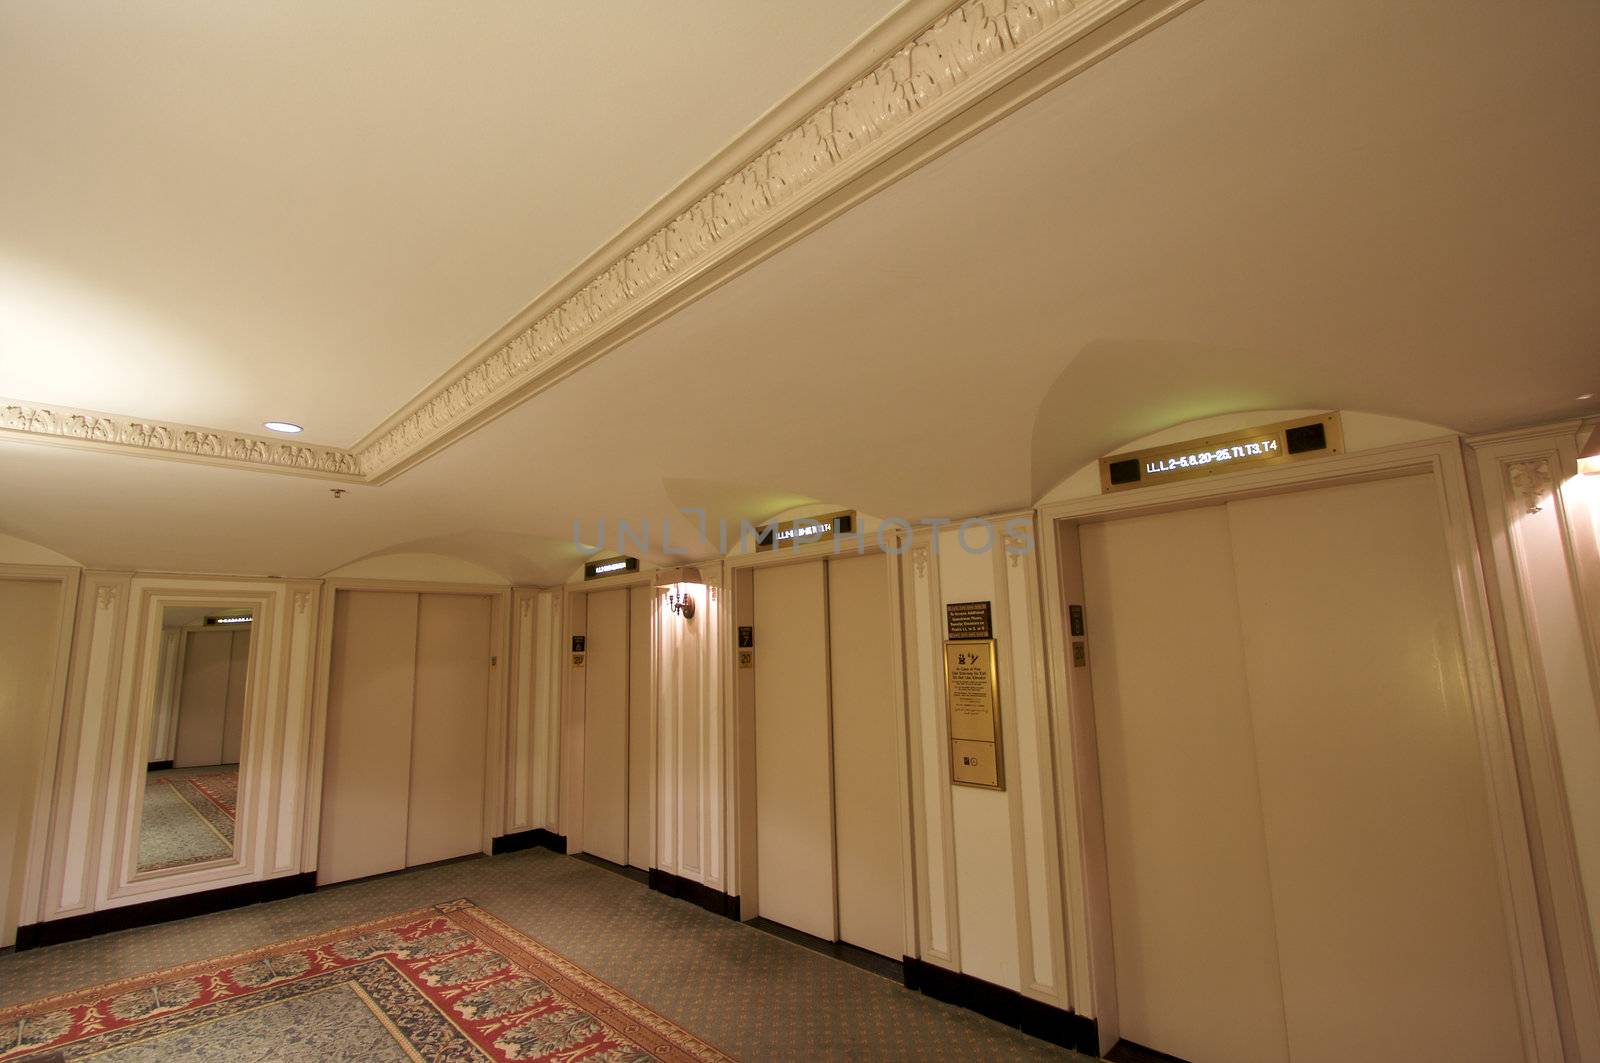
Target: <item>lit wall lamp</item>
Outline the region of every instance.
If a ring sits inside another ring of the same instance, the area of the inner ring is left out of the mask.
[[[692,589],[697,586],[704,588],[704,580],[698,568],[687,566],[657,574],[657,584],[668,586],[667,603],[670,610],[687,620],[692,620],[695,614],[696,604]]]

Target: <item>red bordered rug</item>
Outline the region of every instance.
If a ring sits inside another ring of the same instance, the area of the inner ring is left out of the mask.
[[[468,901],[457,901],[227,956],[0,1009],[0,1060],[59,1059],[288,1060],[502,1061],[732,1063],[731,1058]]]

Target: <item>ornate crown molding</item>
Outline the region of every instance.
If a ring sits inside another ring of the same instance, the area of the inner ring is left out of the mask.
[[[10,438],[233,466],[243,465],[253,468],[353,482],[363,482],[358,456],[347,450],[323,446],[293,443],[190,425],[0,398],[0,438]]]
[[[576,292],[468,367],[433,384],[396,419],[358,446],[363,470],[380,482],[563,375],[663,300],[748,248],[753,241],[783,224],[1009,80],[1117,16],[1141,5],[1141,0],[966,0],[933,22],[756,155],[675,218],[602,269]],[[1129,34],[1130,38],[1195,1],[1171,0]]]
[[[694,187],[712,189],[695,200],[688,181],[662,202],[690,204],[652,232],[643,218],[627,231],[650,233],[633,244],[619,239],[614,257],[602,250],[472,356],[466,358],[351,449],[291,443],[213,429],[0,399],[0,439],[9,437],[355,482],[382,483],[559,379],[828,219],[1200,0],[965,0],[947,10],[830,97],[810,86],[774,110],[774,128],[783,128],[788,114],[806,114],[716,183],[696,177]],[[805,100],[827,99],[807,114]]]

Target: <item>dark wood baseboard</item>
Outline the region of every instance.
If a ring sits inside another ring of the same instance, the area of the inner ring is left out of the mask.
[[[1187,1060],[1151,1049],[1121,1038],[1106,1055],[1105,1059],[1111,1063],[1188,1063]]]
[[[492,854],[497,855],[540,847],[562,854],[566,853],[566,837],[543,828],[536,828],[494,838],[492,842]]]
[[[759,916],[745,921],[745,925],[894,981],[904,982],[903,963],[846,942],[824,939]]]
[[[905,957],[903,961],[905,985],[942,1001],[964,1007],[1035,1037],[1095,1057],[1099,1054],[1097,1023],[1092,1019],[1027,997],[1016,990],[992,984],[967,974],[948,970],[912,957]]]
[[[147,771],[153,772],[156,771],[169,770],[174,767],[174,761],[170,760],[153,761],[147,763]]]
[[[27,925],[17,928],[17,951],[87,938],[92,936],[237,908],[312,892],[315,888],[315,873],[293,875],[235,885]]]
[[[680,877],[653,867],[648,874],[648,888],[675,898],[687,901],[714,913],[735,920],[739,919],[739,899],[700,883]]]
[[[576,853],[571,856],[575,859],[600,868],[640,884],[648,885],[649,879],[648,872],[644,869],[629,865],[624,865],[587,853]]]

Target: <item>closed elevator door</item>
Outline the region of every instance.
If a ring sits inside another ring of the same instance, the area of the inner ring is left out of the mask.
[[[840,940],[896,959],[905,955],[896,723],[887,558],[880,554],[765,567],[754,572],[756,796],[759,915],[828,940]]]
[[[831,942],[836,939],[835,884],[825,568],[821,560],[759,568],[754,574],[754,619],[758,655],[755,672],[756,793],[760,915]]]
[[[339,882],[483,850],[487,739],[491,682],[492,604],[487,596],[339,590],[335,599],[331,653],[318,870],[318,884]]]
[[[629,590],[625,589],[592,592],[587,595],[583,746],[582,850],[621,865],[628,861],[629,707]]]
[[[1368,1058],[1501,1061],[1523,1058],[1506,922],[1501,905],[1487,794],[1465,672],[1444,533],[1430,478],[1406,477],[1266,497],[1085,527],[1082,539],[1089,641],[1105,823],[1121,1031],[1126,1039],[1197,1062],[1292,1059],[1302,1063]]]

